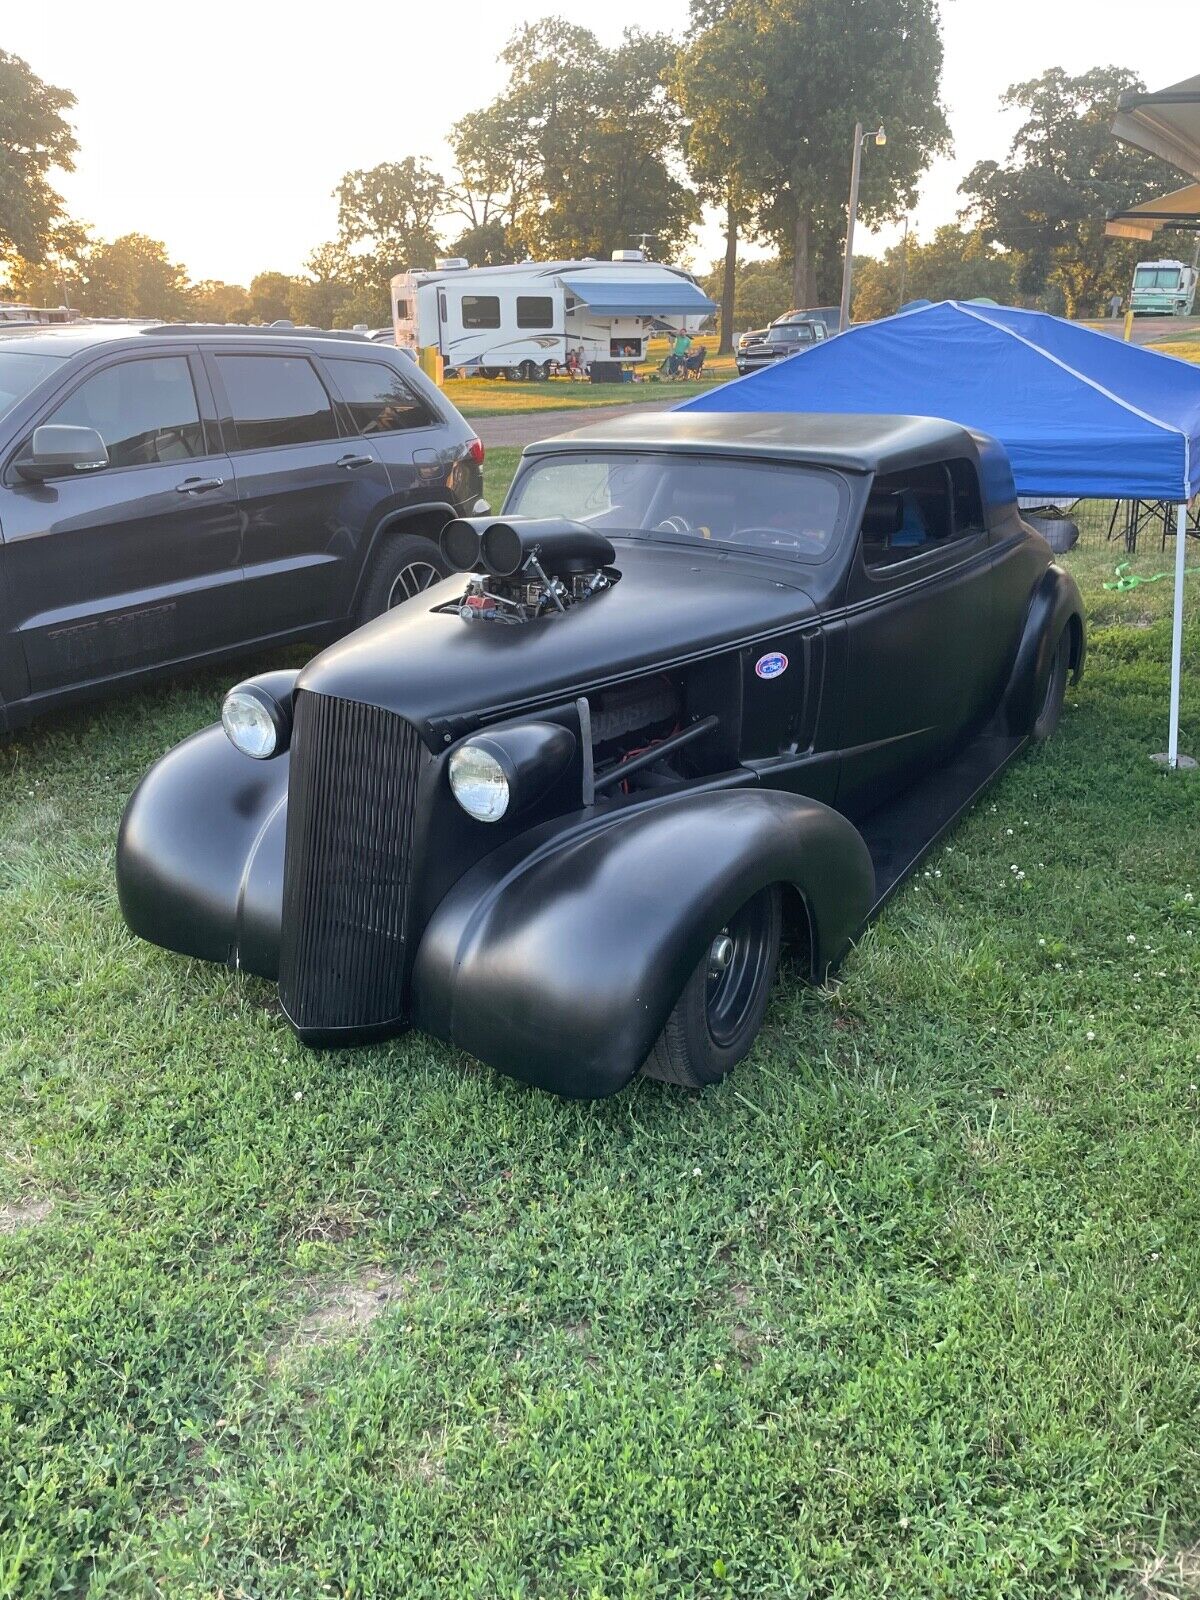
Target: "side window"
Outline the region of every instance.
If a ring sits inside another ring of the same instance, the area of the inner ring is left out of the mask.
[[[405,321],[409,320],[410,314],[410,305],[408,299],[398,298],[395,304],[395,314],[398,321]]]
[[[383,433],[423,427],[435,421],[425,403],[406,386],[399,373],[383,362],[351,359],[327,358],[326,362],[351,414],[357,431],[363,434]]]
[[[554,322],[554,311],[553,298],[549,296],[524,296],[518,295],[516,303],[516,317],[518,329],[552,329]]]
[[[103,437],[112,467],[156,464],[205,455],[205,442],[187,357],[178,355],[122,361],[101,371],[84,381],[45,421],[56,424],[92,427]]]
[[[461,301],[461,315],[463,329],[498,329],[501,325],[499,296],[477,296],[463,294]]]
[[[330,399],[311,363],[303,356],[236,354],[219,354],[214,358],[229,401],[239,450],[249,450],[320,441],[337,437],[338,429]]]
[[[953,492],[955,529],[961,533],[983,530],[985,524],[977,469],[971,461],[958,457],[948,463]]]
[[[954,520],[950,470],[945,463],[933,463],[904,472],[877,477],[872,485],[862,523],[862,546],[865,565],[873,569],[886,567],[946,543],[954,537]]]
[[[445,292],[439,290],[438,295],[439,319],[443,325],[447,322],[448,315],[447,310],[447,298]]]

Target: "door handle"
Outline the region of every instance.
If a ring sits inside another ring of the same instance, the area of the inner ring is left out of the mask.
[[[373,464],[374,458],[369,455],[347,454],[337,460],[335,464],[339,467],[349,470]]]
[[[207,478],[193,477],[185,480],[175,486],[177,492],[183,494],[198,494],[218,489],[224,486],[224,479],[219,477]]]

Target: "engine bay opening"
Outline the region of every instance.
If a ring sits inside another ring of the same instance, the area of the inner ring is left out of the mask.
[[[613,796],[672,790],[736,766],[737,726],[740,716],[740,680],[735,659],[700,664],[697,668],[648,676],[605,689],[589,697],[592,755],[597,790]],[[662,747],[661,759],[653,759],[653,752]]]

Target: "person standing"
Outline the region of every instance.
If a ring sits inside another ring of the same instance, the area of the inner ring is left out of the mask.
[[[672,352],[672,376],[678,376],[682,371],[684,362],[692,345],[692,340],[686,329],[682,327],[676,331]]]

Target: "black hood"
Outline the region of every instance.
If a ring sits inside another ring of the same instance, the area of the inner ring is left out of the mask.
[[[431,725],[566,699],[604,683],[706,655],[737,644],[772,640],[816,613],[812,600],[795,584],[804,571],[739,556],[624,540],[618,542],[617,565],[622,577],[614,587],[560,614],[518,625],[463,621],[457,614],[434,609],[460,596],[466,577],[458,573],[338,642],[312,660],[297,681],[300,689],[373,705],[407,718],[433,742]]]

